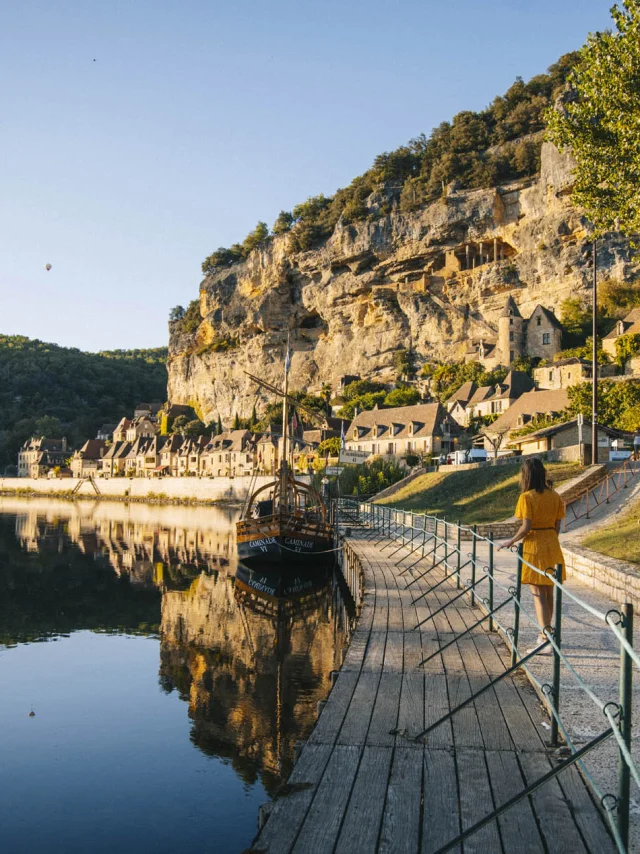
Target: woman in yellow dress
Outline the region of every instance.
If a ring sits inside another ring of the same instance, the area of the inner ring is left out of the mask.
[[[528,564],[554,576],[556,564],[562,564],[562,579],[564,583],[566,573],[564,560],[558,537],[561,521],[565,515],[564,503],[558,494],[551,488],[543,463],[537,457],[525,461],[522,467],[520,484],[521,494],[516,505],[515,516],[523,521],[521,527],[513,537],[501,545],[500,549],[509,548],[523,539],[523,556],[522,583],[531,586],[537,618],[541,629],[552,625],[554,584],[550,578],[531,569]],[[540,632],[537,642],[542,643],[547,639]]]

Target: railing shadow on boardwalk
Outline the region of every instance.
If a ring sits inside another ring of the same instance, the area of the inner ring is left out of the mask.
[[[507,587],[495,576],[493,539],[479,536],[474,528],[371,504],[342,500],[337,509],[343,533],[342,571],[360,609],[359,622],[335,686],[289,782],[286,796],[277,801],[252,850],[269,852],[414,851],[426,854],[463,850],[504,851],[628,851],[629,778],[640,779],[630,754],[632,664],[640,664],[632,645],[633,608],[600,613],[564,587],[555,571],[555,624],[545,628],[545,642],[526,654],[519,648],[521,619],[536,623],[520,601],[522,556],[518,550],[516,584]],[[611,630],[621,648],[620,696],[602,700],[585,684],[562,652],[562,595],[569,596]],[[573,743],[560,716],[560,666],[572,672],[580,688],[603,712],[603,730],[580,747]],[[619,785],[617,794],[600,792],[584,761],[587,754],[611,737],[617,740],[620,754]],[[520,672],[525,670],[547,707],[551,718],[550,743],[545,745],[533,720],[536,699]],[[536,655],[552,650],[551,681],[540,683],[527,666]],[[607,835],[594,801],[602,807],[611,836]],[[510,611],[513,625],[504,624]]]

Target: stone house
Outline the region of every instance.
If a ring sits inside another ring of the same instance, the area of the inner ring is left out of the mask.
[[[533,390],[522,394],[511,407],[494,422],[483,429],[485,436],[484,445],[489,452],[494,448],[488,436],[492,437],[495,443],[500,442],[500,447],[504,447],[509,440],[511,433],[525,426],[535,417],[542,415],[557,415],[567,408],[569,404],[568,392],[564,389],[546,390]]]
[[[533,369],[533,376],[537,388],[542,390],[553,389],[565,389],[586,380],[590,380],[592,376],[592,366],[589,361],[576,357],[572,357]]]
[[[252,472],[256,461],[255,442],[251,433],[247,430],[238,430],[226,431],[216,436],[212,436],[202,453],[202,474],[211,477],[227,476],[231,477],[243,476]]]
[[[140,438],[153,438],[158,432],[158,426],[149,418],[145,416],[140,416],[133,419],[126,431],[126,441],[133,442]]]
[[[57,467],[64,467],[69,454],[66,438],[58,439],[48,439],[44,437],[30,437],[23,445],[18,454],[18,477],[40,478],[47,475],[49,471]]]
[[[124,441],[114,441],[106,450],[100,463],[98,474],[103,477],[112,477],[124,474],[125,470],[125,461],[131,449],[131,443]]]
[[[634,309],[621,320],[618,320],[613,330],[602,339],[602,345],[604,352],[614,360],[616,357],[616,343],[618,339],[625,335],[629,335],[640,334],[640,307]],[[625,370],[625,373],[632,375],[640,375],[640,369],[637,373]],[[629,361],[637,363],[640,359],[633,359]]]
[[[468,425],[473,418],[485,417],[491,415],[500,415],[508,410],[520,396],[534,388],[534,382],[525,372],[517,371],[509,371],[503,382],[492,386],[479,387],[471,398],[464,410],[464,419],[461,423]]]
[[[386,409],[376,409],[360,413],[354,417],[345,434],[345,444],[347,449],[365,451],[371,456],[392,456],[398,458],[411,454],[419,455],[447,453],[453,449],[458,431],[458,426],[441,403],[432,403]]]
[[[575,447],[579,445],[579,430],[576,417],[560,424],[555,425],[518,437],[514,437],[508,445],[524,455],[545,452],[562,448]],[[631,445],[633,441],[632,434],[598,424],[598,445],[610,444],[611,440],[623,440]],[[583,426],[582,436],[585,459],[589,460],[591,455],[591,421],[585,419]],[[601,462],[607,461],[603,458]]]
[[[256,464],[259,471],[265,474],[273,474],[278,470],[281,449],[279,443],[278,434],[282,431],[275,425],[270,425],[269,430],[257,436],[255,440],[256,456]]]
[[[96,434],[96,439],[101,440],[108,442],[112,440],[114,431],[116,429],[116,425],[112,424],[102,424]]]
[[[467,424],[466,407],[477,391],[478,387],[474,381],[467,381],[449,397],[445,403],[447,410],[457,423],[462,424]]]
[[[160,472],[160,456],[162,445],[164,441],[162,437],[154,436],[151,438],[141,439],[136,456],[136,477],[150,477],[157,476]]]
[[[134,418],[145,417],[157,423],[159,417],[159,413],[163,405],[162,403],[151,403],[141,402],[134,408]]]
[[[123,417],[113,431],[113,442],[122,442],[127,441],[127,432],[132,424],[132,420],[125,417]]]
[[[96,477],[101,471],[101,461],[107,449],[105,441],[97,439],[91,439],[86,441],[82,447],[77,451],[73,455],[70,466],[73,476],[77,478],[84,477]]]
[[[562,327],[552,311],[538,304],[527,319],[523,318],[513,297],[510,295],[498,320],[498,337],[471,341],[465,355],[465,362],[479,361],[488,371],[500,366],[509,366],[518,358],[544,359],[551,360],[555,354],[562,349]]]
[[[160,450],[160,458],[159,465],[161,470],[161,474],[172,476],[177,476],[178,472],[178,454],[183,442],[183,437],[177,433],[165,438],[166,440]]]

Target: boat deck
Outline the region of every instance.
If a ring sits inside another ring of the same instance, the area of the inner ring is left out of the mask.
[[[464,596],[418,630],[413,627],[456,595],[455,584],[448,581],[413,605],[412,599],[444,577],[438,568],[406,590],[411,574],[403,572],[409,563],[395,545],[365,531],[357,531],[347,541],[360,560],[366,578],[361,615],[336,683],[287,784],[272,806],[270,816],[250,850],[267,854],[366,854],[399,852],[429,854],[443,850],[498,854],[558,852],[609,854],[615,847],[575,765],[567,769],[459,845],[446,846],[460,834],[554,767],[553,753],[545,742],[547,717],[524,674],[506,678],[427,735],[423,743],[410,740],[510,666],[509,652],[498,636],[477,627],[421,667],[417,664],[477,621],[481,615]]]

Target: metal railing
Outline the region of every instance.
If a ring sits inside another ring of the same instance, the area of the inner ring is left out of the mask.
[[[561,735],[570,754],[561,763],[440,849],[437,854],[453,848],[568,767],[576,763],[603,809],[619,854],[628,854],[631,777],[640,789],[640,772],[631,755],[632,697],[633,664],[640,669],[640,657],[633,647],[633,607],[630,603],[602,612],[583,600],[562,583],[562,567],[558,564],[553,572],[540,570],[523,559],[521,545],[516,548],[515,584],[505,585],[496,575],[493,535],[480,536],[475,527],[449,522],[439,517],[395,509],[354,499],[339,499],[336,508],[337,520],[344,517],[368,530],[364,536],[380,545],[381,550],[392,549],[386,556],[401,555],[395,564],[407,581],[407,590],[437,570],[444,573],[425,590],[417,590],[412,602],[416,603],[447,583],[455,584],[453,597],[412,627],[418,629],[465,596],[484,613],[477,621],[420,662],[422,666],[476,628],[487,622],[489,630],[498,629],[511,649],[510,667],[413,738],[419,740],[522,667],[546,704],[551,719],[550,740],[552,747],[558,747]],[[602,699],[582,678],[562,650],[563,603],[568,598],[604,625],[615,638],[620,650],[619,689],[615,698]],[[560,715],[561,665],[565,668],[582,691],[601,712],[604,719],[602,732],[578,748],[569,735]],[[540,630],[537,620],[523,605],[521,598],[522,571],[525,566],[554,585],[554,624],[543,628],[544,641],[525,653],[520,650],[521,617]],[[582,758],[612,736],[618,744],[618,786],[616,794],[602,793]],[[551,682],[541,682],[528,666],[536,655],[550,647],[553,661]],[[508,606],[512,606],[512,624],[508,626],[501,621]],[[500,601],[495,603],[496,591],[500,594]]]
[[[620,490],[627,488],[627,484],[640,474],[640,461],[626,460],[617,467],[594,486],[587,489],[566,506],[567,514],[564,521],[564,532],[572,524],[582,518],[588,519],[593,511],[603,503],[609,503],[611,496]]]

